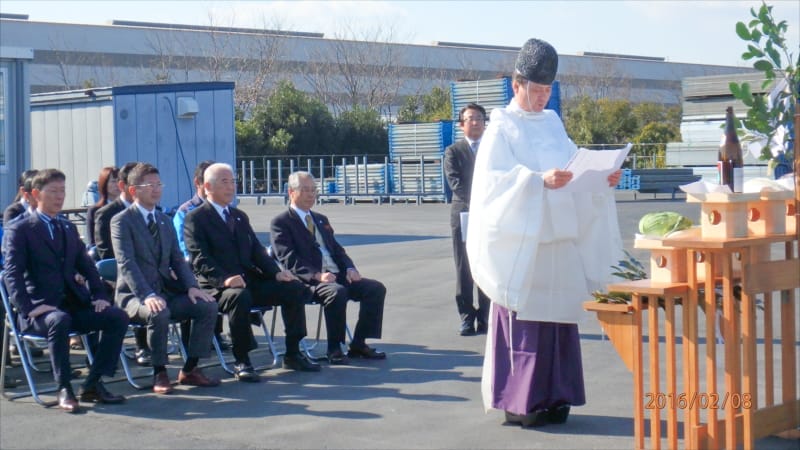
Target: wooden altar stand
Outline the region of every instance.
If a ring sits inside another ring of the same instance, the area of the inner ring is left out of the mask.
[[[678,448],[678,415],[683,414],[683,447],[695,449],[753,448],[756,439],[800,427],[800,401],[798,394],[796,329],[798,317],[796,289],[800,287],[800,263],[794,250],[797,241],[794,233],[769,236],[732,238],[691,236],[663,240],[662,248],[671,248],[686,259],[685,276],[660,277],[665,280],[642,280],[608,285],[609,292],[630,292],[633,301],[629,304],[602,304],[592,301],[584,303],[585,310],[596,312],[601,325],[633,376],[635,448],[645,448],[645,411],[649,409],[649,448],[662,448],[662,413],[666,420],[666,448]],[[698,291],[706,285],[706,274],[713,274],[714,287],[722,286],[722,305],[719,316],[714,289],[706,289],[703,298],[698,298]],[[783,243],[783,259],[770,260],[770,246]],[[741,284],[741,301],[734,299],[734,286]],[[756,311],[756,297],[763,300],[763,311]],[[698,333],[699,320],[704,320],[704,337]],[[777,328],[773,316],[777,312],[779,316]],[[663,307],[663,325],[658,321]],[[678,343],[683,349],[678,360]],[[648,340],[644,341],[645,326]]]

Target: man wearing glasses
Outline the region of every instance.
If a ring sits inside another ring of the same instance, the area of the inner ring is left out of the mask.
[[[146,326],[152,352],[152,363],[154,371],[153,392],[160,394],[170,393],[173,389],[166,371],[167,357],[167,344],[170,320],[192,320],[187,359],[178,377],[178,383],[186,385],[209,387],[219,385],[219,379],[206,377],[197,365],[200,358],[208,356],[217,314],[217,305],[214,299],[198,287],[197,282],[178,246],[176,233],[169,218],[155,208],[161,198],[164,186],[161,182],[158,169],[148,163],[140,163],[132,170],[128,178],[128,191],[134,201],[131,206],[113,217],[111,224],[111,237],[118,268],[116,299],[121,308],[126,310],[132,321]]]
[[[317,189],[313,176],[309,172],[299,171],[289,175],[288,187],[291,204],[288,210],[274,218],[271,225],[272,246],[283,265],[302,281],[311,286],[313,294],[325,307],[328,349],[328,359],[331,364],[347,364],[348,358],[385,359],[386,354],[375,350],[365,343],[365,338],[381,338],[383,311],[386,288],[378,281],[362,277],[342,246],[335,239],[333,230],[327,217],[311,210],[316,201]],[[342,352],[341,345],[345,341],[346,325],[346,309],[348,298],[360,303],[359,317],[347,355]]]
[[[451,205],[451,225],[454,256],[456,271],[456,292],[455,299],[461,322],[459,332],[460,336],[470,336],[476,333],[486,333],[490,300],[482,291],[478,288],[478,309],[474,305],[474,285],[467,256],[464,235],[466,229],[462,230],[461,216],[469,211],[470,195],[476,155],[485,127],[486,113],[483,107],[475,103],[469,103],[459,112],[459,124],[464,133],[464,138],[446,148],[444,159],[444,171],[453,195]]]

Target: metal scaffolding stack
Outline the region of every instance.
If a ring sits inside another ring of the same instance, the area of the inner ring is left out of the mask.
[[[389,153],[392,166],[390,171],[391,187],[392,194],[427,198],[444,201],[445,183],[442,170],[442,160],[445,148],[452,143],[453,129],[453,123],[447,120],[433,123],[405,124],[389,125]]]
[[[387,164],[371,163],[373,164],[351,164],[336,166],[335,170],[336,194],[362,195],[373,195],[377,196],[389,194],[389,190],[387,184]]]
[[[452,82],[451,87],[452,117],[454,122],[458,124],[458,116],[461,109],[468,104],[473,102],[479,104],[485,108],[487,113],[487,119],[493,109],[497,107],[505,107],[509,102],[513,96],[513,94],[510,77],[496,78],[498,79]],[[463,133],[460,127],[456,126],[453,129],[453,142],[463,137]]]

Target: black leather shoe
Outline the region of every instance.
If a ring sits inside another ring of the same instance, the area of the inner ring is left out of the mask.
[[[38,348],[30,348],[30,346],[29,345],[30,355],[33,357],[42,357],[43,355],[43,350]],[[17,356],[19,356],[19,351],[15,344],[10,344],[9,349],[12,355]]]
[[[3,387],[7,389],[15,388],[16,387],[20,384],[21,384],[21,380],[16,379],[12,378],[7,375],[5,375],[3,381]]]
[[[251,364],[247,363],[238,363],[234,365],[234,374],[235,378],[239,381],[246,382],[260,382],[260,377],[256,372]]]
[[[152,358],[151,353],[148,349],[140,348],[142,349],[137,349],[134,355],[136,362],[141,366],[152,366]]]
[[[68,413],[77,413],[79,410],[79,403],[71,389],[64,387],[59,390],[57,396],[58,406],[64,411]]]
[[[472,336],[476,334],[472,319],[468,321],[462,321],[459,331],[460,336]]]
[[[485,322],[480,322],[480,320],[477,324],[476,331],[477,334],[486,334],[488,331],[488,324]]]
[[[562,424],[566,422],[570,411],[570,404],[563,404],[561,405],[547,410],[547,418],[549,423],[556,424]]]
[[[386,359],[386,353],[377,351],[365,344],[359,346],[355,346],[351,345],[349,350],[347,354],[348,357],[352,358],[375,359],[375,360],[382,359]]]
[[[79,397],[81,402],[89,402],[107,404],[117,404],[124,403],[126,400],[125,396],[113,394],[107,390],[102,382],[98,382],[95,386],[87,389],[82,387],[79,392]]]
[[[349,363],[349,359],[342,351],[337,349],[335,351],[328,353],[327,357],[328,361],[331,365],[345,365]]]
[[[303,355],[299,353],[295,354],[288,354],[283,357],[283,368],[297,371],[314,372],[319,372],[321,369],[320,365],[310,361]]]
[[[505,414],[506,422],[510,423],[519,424],[523,427],[526,428],[538,427],[546,425],[549,423],[546,410],[540,410],[523,415],[519,415],[505,410]]]

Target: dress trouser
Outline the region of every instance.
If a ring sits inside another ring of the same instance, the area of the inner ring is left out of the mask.
[[[255,278],[248,279],[247,288],[227,288],[217,292],[216,298],[219,304],[220,311],[228,315],[233,348],[232,351],[235,359],[239,364],[248,361],[248,353],[252,348],[253,337],[250,319],[250,311],[253,306],[280,306],[285,329],[287,354],[299,353],[299,342],[307,335],[306,326],[305,305],[311,298],[311,291],[301,281],[282,282]]]
[[[463,203],[453,201],[451,212],[451,224],[453,251],[456,271],[456,289],[455,300],[458,312],[462,322],[471,322],[477,319],[478,323],[488,324],[489,298],[478,288],[478,308],[474,308],[474,283],[471,273],[465,243],[462,239],[462,232],[460,214],[469,210]]]
[[[359,316],[353,336],[353,342],[357,344],[363,344],[366,338],[380,339],[382,332],[382,322],[386,287],[378,281],[366,278],[354,283],[347,282],[345,274],[339,273],[335,283],[323,283],[313,286],[314,297],[318,299],[324,306],[327,333],[328,353],[338,350],[341,344],[345,342],[346,328],[346,310],[348,298],[360,303]]]
[[[101,332],[100,339],[93,354],[94,358],[87,380],[96,382],[102,376],[113,376],[115,372],[124,337],[127,330],[129,319],[125,312],[113,305],[100,312],[96,312],[91,308],[84,308],[69,312],[57,310],[24,320],[20,317],[20,325],[23,332],[30,332],[47,338],[51,364],[55,381],[62,387],[70,386],[71,375],[69,337],[71,331],[82,333],[97,331]]]
[[[153,366],[166,366],[168,361],[167,352],[170,320],[178,321],[191,320],[191,330],[187,352],[188,357],[204,358],[210,354],[211,343],[218,310],[217,304],[213,302],[198,301],[194,304],[185,293],[171,296],[163,295],[167,303],[167,307],[157,313],[151,312],[145,304],[134,298],[126,304],[125,309],[133,322],[147,326]]]

